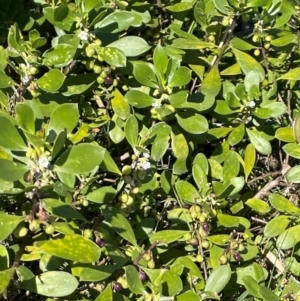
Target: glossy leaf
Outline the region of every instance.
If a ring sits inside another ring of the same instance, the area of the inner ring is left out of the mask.
[[[270,220],[266,225],[264,229],[264,235],[268,238],[276,237],[277,236],[284,232],[286,228],[287,228],[291,221],[289,217],[290,216],[280,215],[279,215]]]
[[[286,177],[287,181],[290,183],[296,183],[296,184],[300,183],[300,166],[298,165],[293,167],[287,172]]]
[[[300,113],[299,111],[295,118],[293,127],[294,135],[295,137],[297,142],[299,143],[300,141]]]
[[[112,93],[113,98],[112,99],[111,101],[112,107],[114,111],[121,119],[126,120],[130,115],[130,108],[129,104],[125,101],[124,96],[120,93],[118,89],[115,89]]]
[[[283,148],[284,152],[294,158],[299,159],[300,159],[300,145],[296,143],[288,143],[283,146]]]
[[[247,181],[248,178],[255,164],[256,158],[256,153],[255,148],[251,142],[250,144],[248,144],[246,148],[244,157],[245,167],[244,166],[245,172],[245,180]]]
[[[229,265],[222,265],[216,269],[212,272],[207,280],[205,288],[205,291],[208,291],[216,293],[220,293],[228,283],[230,281],[231,275],[231,270]]]
[[[82,263],[91,263],[97,261],[99,258],[101,253],[100,249],[97,244],[86,238],[80,235],[75,234],[71,235],[67,235],[63,238],[59,238],[50,240],[45,242],[39,249],[39,250],[58,257]]]
[[[69,273],[62,271],[50,271],[40,274],[33,278],[28,280],[21,283],[21,288],[40,295],[50,297],[62,297],[67,296],[74,292],[78,286],[79,283],[75,277]]]
[[[281,212],[291,214],[295,213],[300,212],[300,209],[294,204],[289,200],[280,194],[274,193],[269,196],[269,198],[270,202],[275,209]]]
[[[76,48],[68,44],[60,44],[46,51],[43,55],[44,58],[43,63],[48,66],[61,67],[63,67],[69,64],[72,60],[76,52]],[[51,92],[54,92],[52,88],[48,86],[49,87],[46,86],[47,90],[51,89]],[[45,87],[45,81],[44,83],[42,80],[42,87]],[[55,83],[56,87],[60,85],[59,81],[58,83]],[[62,79],[62,77],[60,74],[60,78]]]
[[[258,132],[249,130],[250,129],[246,129],[246,131],[248,135],[250,141],[253,145],[257,151],[264,155],[270,155],[272,151],[272,148],[270,142],[267,140],[261,135]]]
[[[237,176],[239,172],[240,168],[240,164],[238,156],[236,152],[232,151],[230,151],[226,156],[223,168],[223,180],[226,181],[231,179]]]
[[[168,80],[168,86],[170,87],[174,87],[183,86],[189,83],[191,79],[191,71],[186,67],[179,67],[174,73]]]
[[[157,241],[158,242],[171,243],[178,240],[183,237],[186,232],[187,234],[187,231],[179,230],[163,230],[155,233],[151,233],[151,234],[149,237],[150,242],[153,243]]]
[[[1,228],[0,237],[0,241],[4,241],[15,229],[20,223],[22,221],[26,218],[23,216],[12,215],[6,214],[2,211],[0,211],[0,224]]]
[[[95,203],[106,204],[106,203],[110,203],[114,198],[117,192],[116,191],[113,187],[105,186],[107,187],[102,187],[98,189],[93,191],[86,195],[86,198],[91,201]]]
[[[137,108],[145,108],[151,106],[155,101],[156,100],[149,95],[143,92],[136,90],[130,90],[130,91],[126,93],[125,98],[126,101],[131,105]]]
[[[194,204],[200,201],[200,196],[198,192],[194,186],[188,182],[182,180],[175,183],[175,187],[179,198],[186,202],[190,204]]]
[[[14,268],[12,268],[2,271],[0,271],[0,280],[1,278],[0,287],[0,294],[2,294],[7,288],[14,274],[15,270]]]
[[[26,103],[18,103],[16,107],[16,120],[19,126],[23,128],[30,133],[33,134],[35,133],[35,122],[34,124],[35,118],[34,113],[32,108]]]
[[[98,165],[102,162],[106,150],[102,148],[97,145],[93,144],[85,143],[81,143],[81,144],[74,146],[70,148],[66,151],[56,160],[55,165],[55,170],[61,172],[76,174],[85,174],[90,172]]]
[[[131,266],[133,265],[129,265],[125,267],[124,268],[126,277],[128,284],[129,290],[135,294],[144,294],[145,290],[143,285],[139,277],[139,274],[136,268],[137,267]]]
[[[172,144],[172,149],[176,158],[180,160],[184,160],[188,157],[188,153],[189,151],[187,142],[183,134],[179,131],[177,127],[173,126],[173,131],[171,132]],[[174,131],[175,128],[175,133]]]
[[[246,206],[247,204],[250,208],[259,213],[264,214],[268,213],[270,210],[270,209],[269,205],[265,202],[259,199],[255,198],[251,198],[246,201]]]
[[[137,146],[138,136],[138,131],[139,131],[138,127],[138,123],[136,118],[134,115],[130,115],[125,124],[125,128],[124,129],[126,138],[131,146],[134,148]]]
[[[279,128],[278,128],[275,133],[275,137],[279,140],[283,141],[284,142],[295,142],[295,137],[294,133],[293,128],[283,127]]]
[[[201,115],[196,113],[195,113],[184,112],[176,114],[176,117],[179,125],[185,130],[189,133],[194,134],[201,134],[205,132],[207,132],[208,128],[209,128],[207,120],[204,116]]]
[[[276,243],[277,248],[280,249],[284,250],[292,248],[300,241],[300,225],[298,225],[287,229],[278,236]]]
[[[0,157],[0,178],[6,181],[16,181],[22,179],[24,175],[28,170],[28,168],[26,165],[9,160],[1,159]]]
[[[201,85],[201,93],[203,93],[205,95],[209,95],[212,97],[216,97],[220,91],[221,87],[221,80],[218,68],[218,66],[214,66],[210,71],[204,78]]]
[[[52,93],[57,92],[63,84],[64,80],[65,80],[65,76],[62,72],[57,69],[51,69],[50,71],[44,74],[41,78],[37,80],[37,84],[39,88],[47,92]]]

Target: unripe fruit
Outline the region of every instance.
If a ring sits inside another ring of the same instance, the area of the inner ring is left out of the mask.
[[[109,67],[104,67],[103,70],[106,74],[107,75],[111,74],[111,68]]]
[[[200,263],[202,263],[204,261],[204,257],[200,254],[199,253],[196,257],[196,261]]]
[[[129,197],[129,195],[127,194],[123,194],[119,196],[118,199],[120,202],[125,203],[128,201]]]
[[[35,232],[36,232],[40,230],[40,222],[37,220],[32,220],[29,225],[29,227],[30,231]]]
[[[139,277],[141,281],[145,281],[147,276],[146,276],[145,272],[141,271],[139,273]]]
[[[93,69],[94,73],[99,74],[101,73],[102,69],[102,67],[98,65],[94,65]]]
[[[134,154],[132,154],[131,157],[132,160],[135,161],[139,158]]]
[[[208,231],[204,230],[201,226],[201,228],[199,228],[199,235],[203,238],[207,237],[209,235]]]
[[[203,213],[198,213],[197,218],[201,223],[204,223],[207,219],[206,215],[202,214]]]
[[[100,74],[101,77],[105,80],[105,79],[107,75],[105,71],[102,71]]]
[[[189,242],[190,245],[194,246],[194,247],[199,245],[199,242],[197,238],[192,238]]]
[[[98,76],[97,79],[97,83],[99,84],[103,84],[105,80],[103,80],[105,79],[100,76]]]
[[[245,250],[245,246],[243,244],[239,244],[238,249],[239,252],[243,252]]]
[[[190,233],[185,233],[183,237],[185,241],[190,241],[192,238],[192,234]]]
[[[96,39],[94,42],[97,46],[101,46],[102,45],[102,41],[100,39]]]
[[[271,44],[270,43],[266,43],[265,45],[264,43],[264,47],[267,51],[271,46]]]
[[[93,57],[95,53],[95,49],[91,46],[90,45],[85,48],[85,52],[87,57]]]
[[[223,265],[227,263],[228,261],[227,257],[225,255],[221,255],[219,259],[220,264]]]
[[[209,35],[208,37],[208,41],[213,43],[214,41],[215,43],[215,37],[213,35]]]
[[[244,233],[243,236],[244,239],[246,240],[250,238],[250,235],[246,233]]]
[[[46,225],[45,229],[45,233],[49,235],[52,235],[55,231],[55,229],[53,225],[49,224],[47,225]]]
[[[117,87],[119,83],[117,79],[113,79],[113,81],[112,85],[115,87]]]
[[[202,247],[205,249],[209,249],[210,247],[210,242],[207,240],[203,240],[202,243]]]
[[[154,260],[151,259],[150,262],[149,260],[147,264],[148,268],[153,269],[155,268],[155,264]]]
[[[42,211],[39,211],[38,216],[41,221],[47,221],[49,219],[49,215],[44,210],[40,210]]]
[[[170,105],[166,105],[167,110],[168,108],[173,114],[175,111],[175,109],[172,105],[168,104]]]
[[[252,38],[252,41],[255,43],[259,42],[259,36],[256,34],[254,34]]]
[[[265,41],[270,42],[272,39],[273,38],[269,35],[265,37]]]
[[[118,281],[121,285],[123,289],[127,289],[129,287],[128,282],[126,278],[121,277]]]
[[[238,242],[234,241],[231,241],[230,246],[231,249],[234,250],[238,249],[239,245]]]
[[[134,202],[134,198],[133,200],[132,195],[131,197],[129,194],[128,199],[126,203],[125,202],[126,206],[131,206]]]
[[[97,57],[97,59],[101,62],[105,61],[104,60],[102,56],[98,54]]]
[[[151,254],[149,252],[145,252],[147,253],[144,253],[142,258],[143,258],[144,261],[149,262],[152,258]]]
[[[89,204],[88,200],[84,199],[86,200],[83,200],[82,204],[84,207],[88,207]]]
[[[140,189],[139,187],[136,187],[132,188],[131,192],[134,194],[135,194],[139,193]]]
[[[227,27],[229,24],[229,18],[228,17],[224,17],[222,21],[222,25],[225,27]]]
[[[91,230],[89,229],[85,229],[83,233],[83,236],[89,239],[92,238],[93,234]]]
[[[33,75],[37,74],[38,70],[37,68],[32,66],[32,67],[29,68],[29,74]]]
[[[28,231],[29,230],[25,227],[21,226],[17,226],[15,230],[13,231],[13,235],[17,238],[25,237],[27,235]]]
[[[259,49],[255,49],[254,54],[255,56],[259,56],[260,54],[260,50]]]
[[[128,165],[126,165],[122,167],[122,174],[126,176],[131,174],[132,172],[132,167]]]
[[[94,60],[88,60],[86,63],[86,68],[89,70],[93,70],[94,64]]]

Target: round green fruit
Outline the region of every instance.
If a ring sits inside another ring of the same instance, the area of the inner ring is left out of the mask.
[[[55,229],[53,225],[49,224],[45,227],[45,233],[49,235],[52,235],[55,231]]]
[[[243,244],[239,244],[238,249],[239,252],[243,252],[245,250],[245,246]]]
[[[143,260],[147,262],[151,261],[152,257],[150,253],[149,252],[145,252],[147,253],[144,253],[142,259],[143,257]]]
[[[260,54],[260,50],[259,49],[255,49],[254,54],[255,56],[259,56]]]
[[[22,226],[17,226],[17,228],[13,231],[13,235],[17,238],[25,237],[27,235],[28,231],[28,229],[26,227]]]
[[[266,50],[270,49],[271,45],[270,43],[266,43],[265,45],[264,43],[264,47]]]
[[[126,203],[128,200],[129,199],[129,195],[125,193],[123,194],[121,194],[118,198],[118,200],[122,203]]]
[[[40,222],[37,220],[32,220],[29,225],[29,227],[30,231],[35,232],[36,232],[40,230]]]
[[[94,65],[95,61],[93,60],[88,60],[86,63],[86,68],[89,70],[93,70]]]
[[[124,176],[127,176],[131,174],[132,172],[132,167],[128,165],[126,165],[122,167],[122,171],[121,171]]]
[[[221,255],[219,259],[220,264],[223,265],[227,263],[228,262],[228,258],[224,255]]]
[[[210,242],[207,240],[203,240],[202,243],[202,247],[205,249],[209,249],[210,247]]]
[[[155,268],[155,264],[154,260],[151,259],[147,264],[148,268],[153,269]]]
[[[222,21],[222,25],[225,27],[227,27],[229,25],[229,21],[230,19],[228,17],[224,17]]]
[[[94,65],[93,69],[94,73],[99,74],[101,73],[102,69],[102,67],[98,65]]]
[[[185,241],[190,241],[192,238],[192,234],[190,233],[185,233],[183,237]]]
[[[84,207],[88,207],[89,205],[89,204],[88,200],[84,199],[86,200],[83,200],[82,204]]]
[[[215,37],[213,35],[209,35],[208,37],[208,41],[214,43],[215,41]]]
[[[91,230],[89,229],[85,229],[83,233],[83,236],[89,239],[92,238],[93,234]]]
[[[38,73],[38,68],[31,66],[29,69],[29,74],[34,75]]]
[[[97,83],[99,84],[103,84],[105,80],[104,79],[103,77],[99,76],[97,78]]]
[[[97,46],[101,46],[102,45],[102,41],[100,39],[96,39],[94,42]]]
[[[202,263],[204,261],[204,257],[200,254],[199,253],[196,257],[196,261],[200,263]]]
[[[87,57],[93,57],[95,53],[95,49],[91,46],[90,45],[85,48],[85,52]]]
[[[259,42],[259,35],[255,34],[254,34],[252,38],[252,41],[255,43]]]
[[[269,35],[265,37],[265,41],[270,42],[272,39],[273,38]]]
[[[128,195],[128,199],[126,203],[125,202],[126,206],[131,206],[134,202],[134,198],[133,200],[132,196]]]

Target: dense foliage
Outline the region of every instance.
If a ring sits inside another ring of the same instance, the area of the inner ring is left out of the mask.
[[[221,300],[256,301],[300,300],[300,209],[298,205],[300,166],[299,62],[300,6],[288,0],[176,0],[172,1],[106,0],[7,0],[1,2],[0,39],[0,158],[0,291],[3,299],[13,300],[178,301]]]

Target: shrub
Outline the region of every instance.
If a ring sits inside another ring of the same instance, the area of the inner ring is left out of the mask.
[[[175,1],[37,0],[31,1],[7,0],[1,10],[0,91],[0,293],[7,300],[80,300],[110,301],[143,300],[147,301],[226,300],[300,300],[299,270],[300,234],[298,198],[300,178],[299,160],[300,156],[299,73],[299,7],[288,1],[237,1],[231,0]]]

